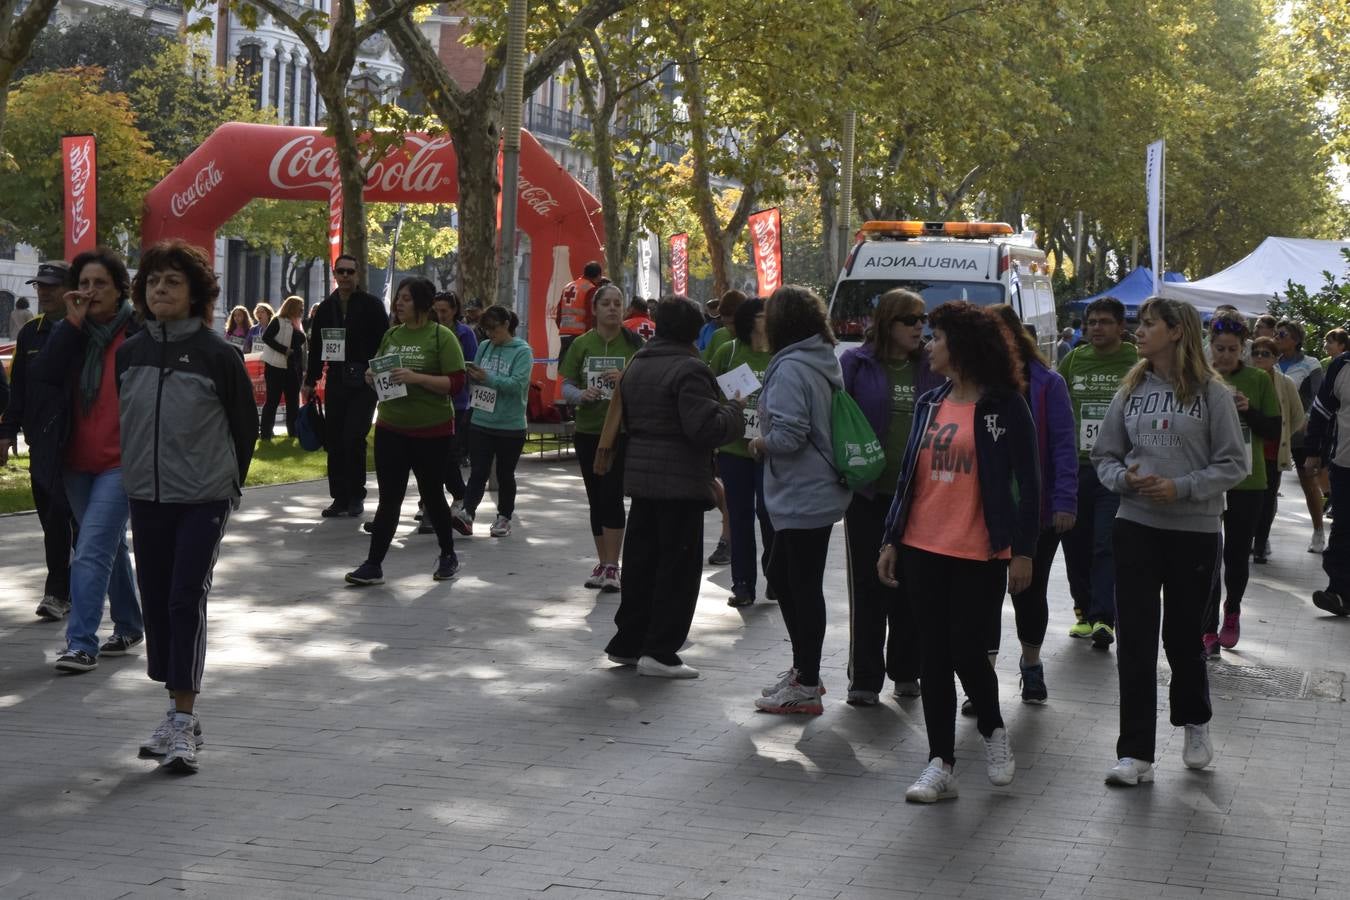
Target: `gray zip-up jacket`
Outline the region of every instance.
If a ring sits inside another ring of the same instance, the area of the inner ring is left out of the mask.
[[[1218,531],[1226,492],[1245,478],[1249,457],[1232,393],[1222,379],[1212,379],[1201,394],[1182,404],[1177,400],[1171,383],[1150,372],[1132,393],[1116,392],[1090,457],[1104,486],[1121,496],[1118,518],[1165,530],[1212,533]],[[1136,494],[1127,486],[1126,472],[1137,464],[1139,475],[1158,475],[1175,481],[1177,500],[1161,504]]]
[[[147,321],[142,331],[126,341],[117,351],[116,367],[119,390],[123,487],[130,499],[167,503],[200,503],[240,497],[258,433],[258,418],[251,381],[238,351],[196,317],[170,322]]]

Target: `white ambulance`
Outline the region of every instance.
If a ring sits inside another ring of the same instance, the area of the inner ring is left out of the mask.
[[[981,305],[1011,304],[1035,336],[1043,352],[1053,360],[1057,316],[1046,254],[1034,244],[1034,233],[1015,234],[1007,223],[965,222],[871,221],[864,224],[835,286],[830,305],[831,324],[843,348],[862,341],[879,297],[892,288],[905,288],[922,296],[929,311],[950,300],[964,300]]]

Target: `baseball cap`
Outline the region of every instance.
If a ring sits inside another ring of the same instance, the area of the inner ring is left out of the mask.
[[[36,276],[25,283],[30,284],[57,285],[65,283],[70,266],[64,261],[50,261],[39,265]]]

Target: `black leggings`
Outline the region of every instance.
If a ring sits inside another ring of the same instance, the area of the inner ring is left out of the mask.
[[[1253,541],[1253,546],[1258,553],[1263,550],[1268,542],[1274,519],[1278,506],[1278,493],[1280,488],[1282,473],[1276,461],[1266,459],[1267,485],[1263,495],[1262,506]]]
[[[810,529],[785,529],[776,531],[769,563],[768,582],[778,596],[778,604],[792,644],[793,666],[797,671],[799,683],[808,686],[818,685],[823,642],[826,629],[826,611],[823,593],[823,580],[832,526]]]
[[[1048,583],[1053,562],[1060,540],[1060,535],[1052,528],[1046,528],[1041,531],[1036,547],[1031,582],[1026,590],[1012,596],[1019,642],[1032,647],[1041,647],[1048,627]],[[1001,632],[1000,621],[994,620],[995,630],[989,645],[991,652],[996,652],[999,646]]]
[[[515,471],[525,443],[525,433],[503,433],[470,426],[469,445],[471,465],[470,477],[465,491],[464,506],[470,516],[474,516],[485,492],[490,471],[494,469],[498,483],[497,506],[498,514],[508,519],[513,517],[516,495]]]
[[[279,402],[284,394],[285,402],[285,418],[287,434],[291,436],[295,435],[295,425],[299,410],[299,373],[290,367],[283,368],[264,364],[264,375],[266,390],[266,400],[261,412],[260,431],[262,439],[272,439],[276,413]]]
[[[1226,601],[1223,606],[1224,613],[1239,613],[1249,577],[1249,556],[1266,491],[1253,490],[1229,490],[1226,496],[1226,508],[1223,514],[1222,582],[1226,592]],[[1217,633],[1219,624],[1220,598],[1220,579],[1216,577],[1213,582],[1204,622],[1204,633]]]
[[[461,469],[463,463],[467,458],[467,444],[471,409],[455,411],[455,433],[451,440],[449,453],[446,462],[445,488],[455,500],[462,501],[466,493],[466,486]]]
[[[455,552],[450,512],[441,488],[445,459],[449,451],[451,437],[413,437],[376,426],[375,431],[375,468],[379,492],[378,505],[372,527],[368,560],[379,565],[385,558],[397,526],[410,472],[415,476],[424,507],[424,515],[428,517],[437,535],[442,556]]]
[[[999,706],[997,676],[986,655],[988,640],[971,640],[971,634],[988,635],[991,621],[998,621],[1007,582],[1008,560],[967,560],[903,546],[899,548],[904,577],[922,642],[921,670],[923,711],[929,744],[929,756],[954,765],[956,694],[953,675],[958,676],[976,711],[978,731],[986,738],[1004,725]]]
[[[626,526],[623,488],[625,439],[618,436],[614,449],[613,459],[609,471],[604,475],[594,474],[594,463],[600,439],[599,435],[576,432],[574,436],[574,444],[588,500],[590,525],[592,536],[601,536],[604,529],[622,529]]]

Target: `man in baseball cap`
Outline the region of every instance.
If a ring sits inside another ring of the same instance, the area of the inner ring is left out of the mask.
[[[35,277],[26,282],[37,289],[39,314],[21,328],[16,338],[11,374],[12,390],[11,401],[0,417],[0,466],[4,465],[22,427],[33,459],[43,458],[47,453],[42,440],[62,402],[58,389],[34,381],[26,370],[42,349],[54,328],[65,316],[66,279],[69,267],[63,260],[41,263]],[[40,522],[43,528],[47,575],[43,596],[36,614],[45,621],[58,621],[69,612],[69,561],[73,544],[74,521],[59,478],[49,480],[33,475],[39,466],[33,465],[30,469],[31,486]]]

